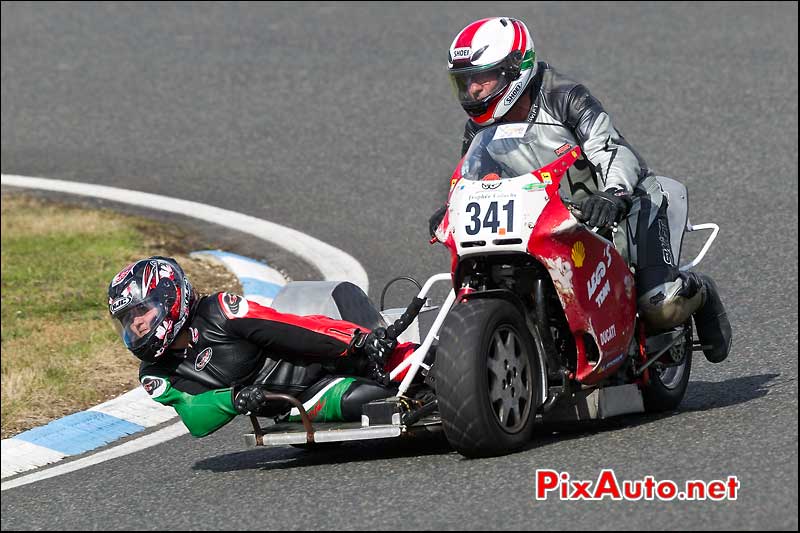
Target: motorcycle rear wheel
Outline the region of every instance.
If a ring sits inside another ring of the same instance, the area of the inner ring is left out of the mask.
[[[475,299],[460,303],[453,307],[441,329],[435,364],[436,391],[444,432],[450,444],[461,454],[468,457],[481,457],[501,455],[517,450],[531,439],[536,408],[536,402],[539,397],[538,366],[534,342],[522,316],[515,306],[505,300],[495,299]]]
[[[692,344],[693,334],[691,318],[684,325],[684,333],[683,342],[676,344],[664,357],[683,358],[680,364],[673,366],[657,367],[658,362],[649,369],[649,384],[642,390],[644,406],[647,412],[655,413],[669,411],[676,409],[683,399],[689,382],[692,359]]]

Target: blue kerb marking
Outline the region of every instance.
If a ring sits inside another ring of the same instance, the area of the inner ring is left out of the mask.
[[[203,250],[205,251],[191,252],[194,253],[205,254],[209,254],[222,257],[232,257],[240,260],[249,262],[261,266],[269,266],[267,263],[248,257],[232,253],[219,250]]]
[[[91,450],[128,435],[144,430],[144,426],[138,425],[98,411],[86,411],[70,415],[41,427],[35,428],[13,437],[25,441],[69,455],[76,455]]]
[[[274,283],[268,282],[253,278],[238,278],[243,288],[243,291],[246,297],[254,295],[270,298],[274,298],[282,288],[282,286]]]

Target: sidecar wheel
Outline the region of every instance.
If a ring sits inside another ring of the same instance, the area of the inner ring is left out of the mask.
[[[533,340],[523,318],[515,306],[505,300],[487,299],[463,301],[452,308],[441,329],[435,364],[436,392],[445,434],[451,445],[460,453],[468,457],[481,457],[507,454],[520,448],[531,439],[536,408],[536,402],[539,397],[538,364]]]
[[[655,413],[669,411],[676,409],[683,399],[689,382],[692,359],[692,343],[693,335],[691,318],[685,325],[684,340],[670,350],[670,356],[678,359],[682,358],[682,362],[675,366],[669,366],[657,369],[658,362],[649,369],[649,383],[642,391],[645,411]]]

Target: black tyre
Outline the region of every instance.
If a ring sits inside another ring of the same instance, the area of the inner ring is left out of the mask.
[[[655,413],[669,411],[676,409],[683,399],[689,382],[692,359],[692,343],[693,335],[691,318],[685,325],[684,337],[683,342],[675,345],[665,357],[681,362],[674,366],[665,366],[655,363],[649,370],[649,384],[642,390],[644,406],[647,412]]]
[[[477,299],[457,304],[447,317],[440,332],[435,365],[437,398],[445,434],[450,444],[460,453],[468,457],[480,457],[506,454],[518,449],[531,439],[536,408],[536,402],[539,397],[538,364],[533,340],[519,311],[508,301],[493,299]]]

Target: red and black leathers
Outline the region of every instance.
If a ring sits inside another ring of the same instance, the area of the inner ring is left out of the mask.
[[[300,316],[281,313],[233,294],[219,293],[199,299],[187,328],[190,346],[184,350],[169,352],[169,357],[160,358],[156,363],[141,363],[140,377],[148,375],[169,375],[172,386],[184,392],[196,394],[210,390],[251,384],[256,382],[266,384],[271,391],[298,394],[324,374],[323,367],[333,370],[344,369],[354,362],[348,355],[348,349],[356,333],[363,329],[355,324],[322,316]]]

